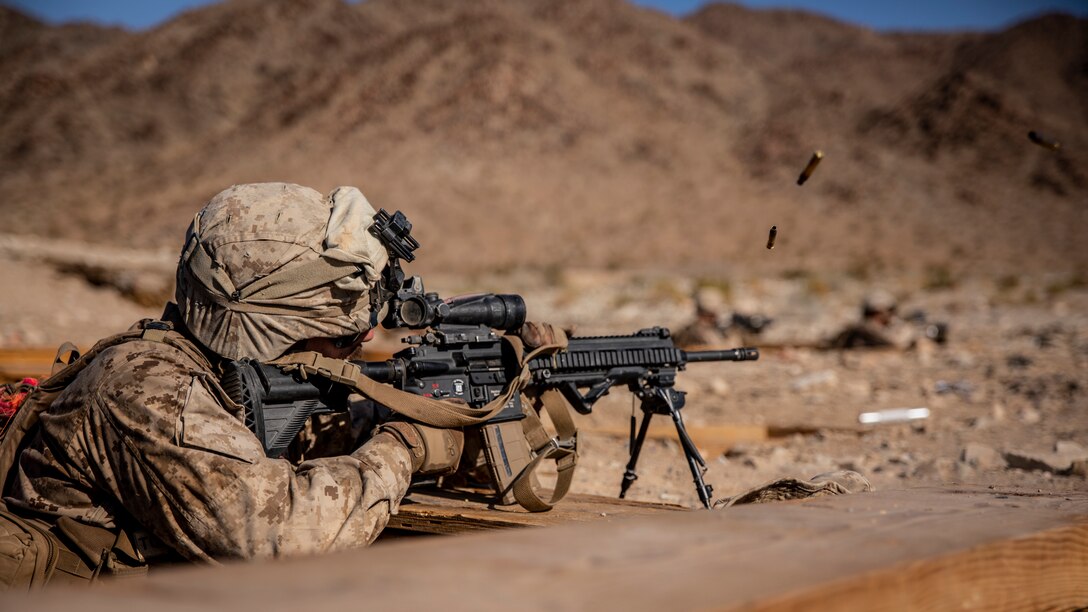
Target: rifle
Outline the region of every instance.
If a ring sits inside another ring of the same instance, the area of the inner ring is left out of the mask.
[[[483,294],[442,300],[436,293],[425,292],[420,277],[404,278],[395,256],[383,275],[382,288],[391,297],[383,327],[426,330],[403,339],[410,346],[383,362],[353,362],[364,376],[403,391],[430,398],[460,400],[477,409],[499,396],[523,373],[520,358],[496,332],[517,330],[525,323],[526,309],[522,296],[510,294]],[[570,338],[566,350],[530,359],[525,365],[531,378],[525,392],[537,398],[555,390],[580,414],[590,414],[595,403],[615,386],[625,385],[641,401],[642,419],[636,430],[636,416],[631,415],[630,456],[622,478],[619,497],[623,499],[637,477],[636,467],[653,415],[666,415],[673,421],[700,500],[709,509],[713,488],[703,480],[707,465],[686,430],[680,411],[685,403],[685,393],[675,388],[676,374],[692,362],[758,360],[759,352],[753,348],[710,351],[686,351],[676,347],[667,328],[653,327],[628,335]],[[280,456],[311,415],[348,408],[348,388],[325,377],[303,377],[274,365],[244,360],[229,363],[222,384],[232,398],[245,407],[246,422],[262,442],[269,456]],[[484,446],[492,449],[489,459],[497,491],[507,504],[511,487],[544,446],[573,455],[576,450],[576,435],[572,428],[529,450],[520,422],[533,413],[523,409],[520,394],[515,393],[499,412],[482,425]],[[382,210],[379,217],[406,224],[400,212],[391,218]]]
[[[755,348],[708,351],[685,351],[674,346],[668,329],[655,326],[627,335],[570,338],[567,350],[528,361],[532,379],[527,394],[535,396],[556,388],[577,412],[590,415],[594,404],[614,387],[625,385],[641,402],[642,419],[636,430],[636,417],[632,415],[629,443],[630,455],[622,478],[619,497],[624,498],[637,477],[636,468],[653,415],[666,415],[673,421],[701,503],[710,508],[712,488],[703,478],[707,465],[686,430],[681,413],[686,393],[675,388],[676,376],[689,362],[742,361],[759,359]],[[365,376],[398,389],[431,398],[463,400],[473,407],[480,407],[499,395],[518,374],[517,361],[495,331],[517,329],[524,320],[525,303],[520,296],[490,294],[440,301],[436,294],[422,294],[427,303],[449,311],[446,319],[462,323],[435,322],[425,333],[404,338],[411,345],[384,362],[354,362]],[[246,407],[246,421],[265,445],[269,457],[281,455],[311,414],[347,409],[347,389],[321,377],[309,377],[305,382],[275,366],[245,360],[231,364],[224,382],[229,394]],[[486,425],[516,422],[526,418],[519,395],[515,395]],[[574,449],[574,439],[555,439],[554,444],[561,448]],[[520,466],[509,464],[504,467],[511,471]],[[416,309],[418,303],[401,308]]]

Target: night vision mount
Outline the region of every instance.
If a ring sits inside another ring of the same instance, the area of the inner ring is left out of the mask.
[[[415,259],[414,251],[420,247],[420,243],[410,235],[412,225],[403,213],[398,211],[391,215],[383,208],[374,217],[374,223],[370,229],[371,233],[381,240],[389,251],[392,263],[400,259],[410,262]]]

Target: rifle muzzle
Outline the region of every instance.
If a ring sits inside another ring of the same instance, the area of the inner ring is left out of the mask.
[[[704,351],[684,351],[684,357],[687,362],[733,361],[753,361],[759,359],[759,352],[757,348],[749,347],[714,351],[715,350]]]

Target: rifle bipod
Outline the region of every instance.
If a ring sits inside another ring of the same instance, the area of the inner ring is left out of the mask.
[[[672,418],[679,439],[692,474],[696,490],[701,501],[706,508],[711,508],[711,495],[714,488],[704,482],[703,476],[707,468],[704,460],[686,430],[680,411],[685,402],[684,393],[671,388],[648,386],[640,389],[637,393],[640,398],[643,417],[636,435],[633,414],[629,441],[630,457],[623,476],[619,498],[623,499],[631,485],[638,477],[635,470],[643,444],[647,435],[651,419],[654,414],[668,415]]]

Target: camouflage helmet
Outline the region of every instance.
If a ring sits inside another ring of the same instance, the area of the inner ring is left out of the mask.
[[[887,291],[880,289],[867,294],[864,299],[862,305],[862,310],[863,316],[867,317],[882,314],[887,314],[894,313],[897,308],[897,301],[894,295]]]
[[[693,297],[696,309],[700,313],[719,315],[725,308],[726,304],[724,296],[719,289],[712,287],[701,287],[695,293]]]
[[[341,186],[325,196],[309,188],[283,183],[235,185],[214,196],[196,216],[189,228],[177,270],[176,300],[187,328],[207,347],[218,354],[233,359],[248,357],[266,361],[280,356],[298,341],[319,337],[336,337],[365,332],[372,326],[372,292],[389,256],[383,244],[369,232],[375,211],[358,188]]]

